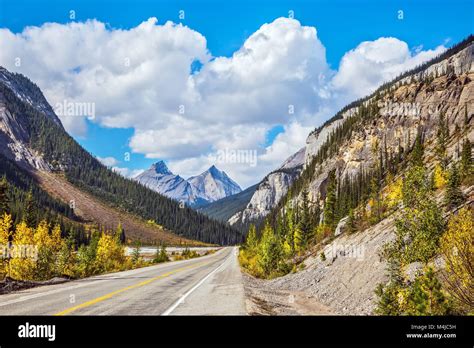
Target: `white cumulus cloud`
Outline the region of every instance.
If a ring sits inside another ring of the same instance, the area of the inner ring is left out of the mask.
[[[337,73],[332,81],[332,86],[336,91],[346,93],[346,98],[358,98],[366,95],[374,91],[379,85],[390,80],[405,71],[411,69],[432,58],[440,54],[445,50],[445,46],[439,46],[433,50],[422,51],[418,48],[413,52],[411,52],[406,42],[400,40],[392,37],[387,38],[383,37],[376,40],[363,42],[354,49],[346,53],[342,59]]]
[[[38,27],[27,27],[17,35],[6,29],[0,29],[0,64],[13,71],[21,72],[38,84],[53,107],[63,102],[94,103],[96,116],[93,121],[105,127],[134,129],[129,145],[133,152],[143,154],[149,158],[166,159],[173,171],[185,177],[201,172],[213,164],[216,153],[229,150],[255,151],[258,164],[222,162],[216,164],[245,188],[279,166],[286,158],[303,146],[308,132],[330,117],[346,103],[370,93],[380,84],[442,52],[445,48],[440,46],[433,50],[410,49],[407,43],[395,38],[380,38],[374,41],[363,42],[343,56],[337,71],[331,70],[326,59],[326,49],[318,37],[316,27],[303,25],[295,19],[279,18],[263,25],[246,39],[241,48],[228,57],[213,57],[207,46],[206,38],[198,32],[180,24],[169,22],[160,25],[156,18],[151,18],[130,29],[117,29],[96,20],[66,24],[46,23]],[[74,135],[86,135],[86,124],[82,116],[60,116],[67,130]],[[119,166],[111,157],[100,160],[126,177],[137,173]],[[278,135],[270,145],[266,144],[267,133],[276,126],[283,126],[284,132]],[[193,73],[190,68],[196,60],[202,64],[201,70]],[[21,66],[14,64],[21,58]]]
[[[112,157],[97,157],[98,160],[103,164],[108,167],[112,167],[117,165],[119,162],[116,158]]]

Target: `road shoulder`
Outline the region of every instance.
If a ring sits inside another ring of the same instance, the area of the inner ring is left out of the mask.
[[[258,279],[243,272],[243,281],[246,300],[246,309],[249,315],[334,315],[334,312],[328,307],[318,301],[312,296],[302,291],[296,291],[280,289],[274,286],[267,280]]]

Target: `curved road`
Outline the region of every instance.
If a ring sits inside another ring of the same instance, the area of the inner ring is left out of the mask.
[[[114,273],[58,284],[38,287],[0,296],[0,315],[245,315],[244,292],[237,257],[238,248],[234,247],[223,248],[214,254],[190,260],[171,262],[139,269]]]

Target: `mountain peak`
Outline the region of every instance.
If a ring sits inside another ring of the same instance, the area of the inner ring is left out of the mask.
[[[161,160],[153,164],[152,167],[156,173],[160,174],[171,175],[172,173],[168,168],[164,161]]]
[[[213,175],[224,173],[218,169],[215,165],[213,165],[206,171],[212,174]]]
[[[215,201],[228,196],[241,192],[240,186],[228,176],[225,172],[220,170],[213,164],[209,169],[198,175],[189,178],[188,181],[192,184],[206,197],[209,202]]]

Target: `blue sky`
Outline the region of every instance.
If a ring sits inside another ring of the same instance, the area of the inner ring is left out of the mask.
[[[207,41],[207,48],[214,57],[229,57],[241,47],[245,41],[265,23],[270,23],[279,17],[287,17],[292,10],[295,17],[303,26],[316,27],[317,37],[325,48],[326,61],[330,69],[337,72],[342,56],[364,41],[372,41],[382,37],[394,37],[405,42],[411,50],[419,49],[428,50],[442,45],[447,46],[457,42],[473,32],[473,2],[468,0],[438,1],[409,0],[339,1],[296,0],[286,1],[213,1],[209,0],[161,1],[104,1],[82,0],[56,1],[10,1],[0,0],[0,28],[7,28],[14,33],[20,33],[28,26],[42,26],[45,22],[67,23],[71,21],[68,16],[70,10],[75,10],[77,23],[92,18],[107,24],[110,29],[131,29],[151,17],[158,17],[158,24],[170,21],[181,23],[204,36]],[[74,137],[88,150],[100,157],[114,157],[120,162],[119,167],[126,167],[132,170],[145,168],[160,158],[146,158],[145,151],[132,153],[133,161],[122,163],[124,152],[132,152],[129,143],[134,134],[134,127],[113,126],[87,121],[87,131],[85,135]],[[268,124],[264,140],[259,141],[263,147],[271,145],[278,135],[285,132],[285,126],[276,121]],[[242,175],[243,186],[248,186],[252,180]],[[263,173],[270,168],[264,167],[254,180],[259,180]],[[324,120],[318,117],[312,126],[317,126]],[[397,18],[399,9],[403,11],[403,21]],[[184,10],[184,20],[179,19],[179,10]],[[192,65],[196,71],[202,64]],[[164,159],[172,161],[174,156]],[[1,65],[9,65],[1,61]]]

